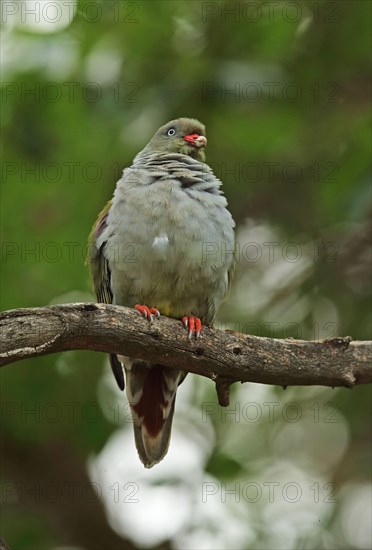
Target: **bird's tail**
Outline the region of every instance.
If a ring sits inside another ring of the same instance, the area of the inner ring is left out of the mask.
[[[169,446],[177,387],[186,375],[181,371],[160,365],[151,365],[147,362],[138,360],[126,360],[125,363],[127,396],[131,409],[136,447],[140,458],[146,468],[150,468],[160,461],[166,454]]]

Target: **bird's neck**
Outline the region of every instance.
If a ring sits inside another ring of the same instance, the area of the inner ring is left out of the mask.
[[[170,151],[166,152],[159,150],[159,151],[145,147],[143,150],[138,153],[133,162],[140,162],[143,160],[165,157],[168,155],[170,156],[179,154],[180,155],[184,155],[194,159],[199,162],[204,163],[205,161],[205,151],[201,149],[193,148],[190,152],[190,148],[188,148],[187,153],[184,151]]]

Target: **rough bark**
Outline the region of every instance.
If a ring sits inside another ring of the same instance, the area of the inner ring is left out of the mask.
[[[328,340],[310,341],[257,337],[230,331],[222,331],[205,327],[199,340],[189,340],[184,329],[179,321],[163,317],[150,323],[135,310],[113,305],[86,303],[76,303],[46,307],[11,310],[0,313],[0,366],[31,357],[69,350],[81,349],[115,353],[155,361],[161,364],[204,376],[215,381],[220,404],[228,405],[229,384],[238,381],[282,385],[320,385],[333,387],[340,386],[350,387],[372,382],[372,341],[354,341],[348,336]]]

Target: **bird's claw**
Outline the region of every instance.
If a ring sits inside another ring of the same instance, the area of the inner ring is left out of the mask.
[[[156,318],[160,318],[160,311],[156,308],[150,308],[144,305],[136,304],[134,307],[146,318],[151,322]]]
[[[185,328],[188,329],[188,338],[191,339],[193,335],[194,335],[197,340],[199,338],[202,326],[201,320],[197,317],[192,317],[185,316],[182,318],[182,322]]]

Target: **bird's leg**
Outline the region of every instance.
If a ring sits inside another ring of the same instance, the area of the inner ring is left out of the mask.
[[[202,326],[201,320],[197,317],[191,316],[185,316],[183,317],[182,318],[182,322],[186,329],[188,329],[188,336],[190,340],[194,334],[195,338],[199,338]]]
[[[158,318],[160,317],[160,311],[156,308],[150,308],[145,305],[136,304],[134,307],[146,318],[151,322],[153,321],[155,317]]]

